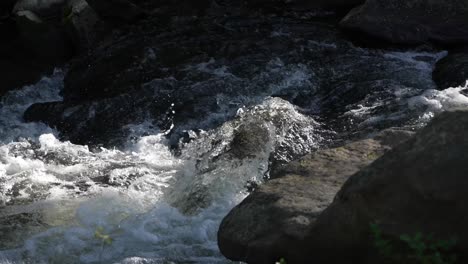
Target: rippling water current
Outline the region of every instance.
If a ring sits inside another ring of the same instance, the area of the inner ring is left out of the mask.
[[[36,84],[7,94],[0,102],[0,263],[230,263],[218,252],[216,238],[218,225],[227,212],[245,197],[249,188],[266,179],[273,154],[276,160],[288,161],[290,153],[303,154],[333,143],[338,133],[328,128],[325,120],[308,115],[287,101],[276,97],[263,97],[257,105],[239,108],[236,117],[209,131],[188,131],[189,143],[182,144],[177,152],[171,149],[166,139],[167,131],[159,131],[148,122],[127,126],[130,133],[125,147],[117,149],[93,149],[59,140],[59,132],[41,123],[24,123],[21,115],[31,103],[60,100],[60,91],[63,87],[63,71],[57,70],[52,76],[46,77]],[[388,103],[387,98],[379,96],[369,104],[350,105],[348,111],[342,115],[358,121],[357,127],[376,124],[388,120],[396,120],[406,115],[414,115],[413,124],[423,124],[438,112],[468,104],[468,98],[462,94],[467,87],[451,88],[443,91],[406,87],[392,87],[392,100],[398,100],[399,111],[382,113],[372,111]],[[430,75],[434,62],[444,54],[426,54],[390,52],[384,55],[409,64],[431,83]],[[292,71],[289,79],[310,78],[302,72]],[[415,60],[416,56],[429,56],[432,60]],[[294,85],[294,80],[282,85]]]

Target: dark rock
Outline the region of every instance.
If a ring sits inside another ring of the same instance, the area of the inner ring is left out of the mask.
[[[90,6],[94,9],[101,18],[115,22],[131,22],[136,20],[144,16],[145,14],[144,10],[130,1],[126,0],[86,0]]]
[[[61,20],[62,18],[63,12],[67,4],[68,0],[44,0],[40,1],[36,0],[19,0],[14,7],[13,13],[17,13],[23,11],[27,11],[31,12],[35,14],[42,19],[47,21],[54,20]]]
[[[288,245],[304,239],[308,234],[309,227],[312,226],[321,212],[331,204],[335,195],[350,176],[379,157],[393,146],[409,138],[412,134],[411,132],[395,130],[388,130],[374,138],[356,142],[337,148],[320,150],[279,168],[271,173],[273,179],[261,186],[228,214],[221,224],[218,234],[218,242],[222,253],[230,259],[245,261],[249,263],[273,263],[283,257],[292,263],[306,263],[290,261],[288,257],[291,249]],[[315,260],[311,256],[310,261]]]
[[[101,39],[100,35],[105,35],[107,28],[105,28],[95,11],[91,8],[85,0],[49,0],[45,1],[25,0],[21,0],[15,6],[13,11],[16,16],[17,26],[19,30],[25,46],[34,51],[40,58],[57,63],[61,63],[66,61],[77,52],[82,52],[93,46]]]
[[[45,1],[27,0],[22,0],[17,2],[13,10],[15,17],[17,27],[24,47],[28,48],[40,59],[47,63],[54,65],[60,64],[71,58],[73,51],[71,40],[68,38],[62,23],[64,18],[67,0],[49,0]]]
[[[257,153],[261,152],[267,148],[268,142],[270,139],[270,132],[268,131],[268,127],[258,123],[249,124],[242,124],[235,132],[234,137],[230,145],[231,149],[231,153],[236,157],[240,159],[255,155]]]
[[[442,90],[451,87],[455,87],[464,86],[468,79],[468,50],[461,51],[451,52],[450,51],[449,55],[439,61],[438,62],[433,73],[433,78],[437,85],[440,90]]]
[[[298,9],[306,10],[323,11],[346,11],[363,3],[364,3],[364,0],[281,0],[277,1],[267,0],[248,0],[247,3],[256,6],[264,6],[264,7],[277,4],[280,3],[287,7],[289,6]]]
[[[341,21],[341,25],[345,28],[362,32],[394,43],[411,44],[423,43],[429,41],[434,41],[440,43],[449,44],[461,42],[468,43],[468,2],[464,0],[454,0],[448,2],[444,0],[368,0],[361,6],[355,8]]]
[[[6,17],[10,15],[17,0],[5,0],[0,2],[0,20],[4,17]]]
[[[42,220],[40,214],[36,213],[22,213],[10,214],[7,213],[0,215],[0,232],[2,232],[2,235],[0,239],[0,246],[4,249],[8,249],[20,247],[23,241],[29,237],[33,234],[38,233],[45,230],[51,226],[49,225]]]
[[[65,29],[73,43],[75,49],[79,52],[84,52],[94,47],[105,34],[107,29],[99,18],[97,14],[88,4],[85,0],[70,0],[67,7],[67,11],[64,15],[63,23],[65,24]]]
[[[41,62],[37,60],[31,60],[34,55],[23,49],[16,46],[16,48],[12,48],[13,52],[6,54],[0,50],[0,72],[9,73],[2,75],[2,84],[0,87],[0,97],[9,91],[39,81],[42,76],[52,74],[54,68],[50,65],[45,65]],[[4,45],[0,44],[0,48]]]
[[[139,89],[143,82],[139,73],[141,69],[136,69],[133,65],[143,60],[145,55],[142,41],[135,40],[131,42],[127,41],[117,45],[111,49],[104,47],[96,49],[93,55],[87,56],[74,61],[68,73],[65,78],[64,100],[77,102],[91,100],[95,100],[112,97],[127,92],[134,90]]]
[[[467,231],[463,224],[468,218],[468,209],[464,201],[468,184],[466,164],[468,160],[468,141],[465,135],[468,128],[468,112],[464,111],[442,113],[425,128],[404,144],[399,145],[372,164],[350,178],[337,195],[333,203],[320,217],[306,239],[310,246],[321,245],[317,249],[324,249],[329,252],[331,248],[339,249],[333,253],[350,262],[351,258],[346,259],[352,249],[355,258],[366,257],[369,243],[369,223],[377,222],[386,236],[397,238],[402,234],[414,234],[418,232],[428,235],[432,234],[435,239],[443,239],[458,238],[459,260],[463,264],[466,260],[466,254],[468,248]]]
[[[253,194],[230,213],[221,226],[219,235],[221,248],[226,255],[234,259],[252,260],[253,263],[267,263],[275,258],[284,257],[291,263],[307,263],[311,260],[321,263],[380,263],[384,261],[376,256],[370,231],[370,224],[378,223],[384,237],[390,240],[399,240],[400,235],[405,234],[413,235],[419,232],[427,236],[431,235],[436,240],[444,240],[456,238],[458,242],[453,250],[458,256],[458,263],[465,263],[467,259],[468,245],[468,231],[464,225],[468,218],[468,208],[465,202],[466,190],[468,186],[468,169],[465,165],[468,161],[468,141],[466,134],[468,127],[468,111],[443,112],[427,126],[406,142],[395,147],[371,164],[349,178],[334,199],[332,204],[316,218],[309,218],[285,213],[296,205],[292,197],[301,192],[293,188],[288,193],[279,193],[287,185],[283,183],[277,186],[265,185],[274,194],[280,194],[266,199],[259,194],[262,205],[267,208],[279,208],[275,214],[260,214],[260,209],[250,211],[258,203]],[[295,222],[283,224],[285,230],[300,230],[300,234],[284,231],[289,236],[274,236],[281,232],[265,233],[256,237],[252,235],[255,226],[253,219],[265,224],[258,229],[281,230],[279,226],[272,227],[272,223],[280,222],[289,215]],[[303,212],[314,212],[314,204],[308,202],[304,207]],[[302,181],[294,188],[306,189]],[[272,207],[264,206],[271,203]]]
[[[67,37],[62,27],[57,25],[51,24],[45,21],[33,12],[28,10],[15,12],[16,21],[20,34],[22,40],[25,46],[32,51],[33,51],[36,56],[44,60],[53,64],[57,64],[62,63],[69,59],[73,53],[71,41]]]
[[[2,85],[0,85],[0,96],[10,90],[24,86],[24,85],[33,83],[37,81],[45,74],[50,74],[54,67],[42,59],[35,56],[37,55],[28,48],[27,48],[18,31],[17,25],[11,12],[16,1],[1,1],[0,6],[7,8],[3,9],[6,13],[3,15],[0,14],[0,33],[2,36],[2,40],[0,43],[0,72],[7,73],[2,75]]]
[[[409,119],[384,118],[400,111],[402,98],[397,92],[398,87],[411,87],[402,97],[418,95],[423,89],[433,88],[434,84],[429,71],[421,70],[420,63],[430,65],[437,60],[435,56],[403,58],[398,53],[388,54],[380,50],[365,50],[357,48],[347,41],[334,24],[295,17],[283,17],[259,15],[252,17],[245,15],[241,17],[178,17],[162,22],[157,17],[139,21],[127,26],[99,43],[88,53],[84,53],[73,60],[65,78],[63,94],[66,109],[82,109],[69,115],[43,111],[41,118],[33,120],[45,122],[60,129],[63,123],[75,128],[60,132],[72,141],[77,135],[81,140],[93,130],[86,126],[93,124],[102,134],[113,135],[121,134],[116,131],[131,123],[149,120],[164,130],[174,125],[169,135],[171,143],[177,145],[178,139],[184,131],[201,129],[210,130],[235,117],[237,109],[259,104],[268,96],[279,97],[302,108],[303,112],[309,115],[321,114],[329,120],[337,120],[332,129],[353,133],[349,126],[361,130],[398,126],[414,117],[410,114],[401,116]],[[343,114],[357,107],[368,107],[368,115],[380,113],[383,121],[380,127],[371,124],[358,127],[353,125],[368,121],[367,113],[356,118],[349,124],[349,115]],[[381,98],[389,98],[387,102],[374,107],[372,103]],[[117,118],[116,113],[121,113],[124,118]],[[106,139],[95,134],[93,138]],[[86,113],[99,113],[93,116]]]
[[[0,90],[0,96],[10,90],[38,81],[42,76],[50,74],[56,66],[62,65],[74,55],[76,51],[85,51],[90,47],[96,44],[103,32],[96,28],[100,22],[95,13],[87,4],[85,0],[50,0],[44,1],[22,0],[17,2],[13,9],[11,5],[12,14],[4,17],[0,17],[0,32],[5,40],[0,43],[0,71],[9,73],[4,76]]]

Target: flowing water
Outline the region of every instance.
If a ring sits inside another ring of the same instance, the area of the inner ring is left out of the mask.
[[[213,129],[205,131],[187,131],[189,140],[176,151],[171,148],[167,138],[168,131],[160,131],[147,122],[127,126],[129,134],[125,147],[117,149],[107,148],[94,149],[60,140],[59,133],[43,124],[22,122],[22,114],[31,103],[60,100],[64,72],[57,70],[52,76],[46,77],[36,84],[5,95],[0,104],[0,263],[231,263],[219,253],[216,240],[218,226],[224,216],[254,188],[267,177],[272,160],[287,161],[294,157],[334,143],[341,136],[319,115],[313,115],[283,99],[262,95],[254,105],[239,108],[234,117]],[[436,91],[429,75],[434,64],[444,53],[389,52],[382,56],[404,63],[430,86],[424,89],[385,83],[387,89],[385,93],[371,91],[364,101],[349,106],[340,117],[355,120],[355,127],[362,128],[411,117],[411,122],[402,122],[406,126],[418,127],[429,120],[438,112],[468,105],[468,98],[462,95],[467,86]],[[298,84],[294,80],[310,78],[310,72],[302,66],[287,75],[289,81],[283,82],[279,90]],[[222,77],[226,73],[217,68],[214,73]],[[198,65],[198,70],[208,70],[202,65]],[[431,59],[418,60],[419,56]],[[387,107],[396,104],[398,109]]]

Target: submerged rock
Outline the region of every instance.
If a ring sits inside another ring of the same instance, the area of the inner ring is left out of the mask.
[[[318,215],[317,204],[307,200],[299,199],[306,189],[304,180],[288,182],[293,188],[285,184],[287,178],[280,178],[281,184],[267,183],[264,188],[253,194],[231,212],[223,222],[219,231],[220,247],[223,253],[230,258],[256,263],[271,263],[275,258],[284,257],[291,263],[305,263],[311,260],[321,263],[378,263],[383,261],[377,255],[378,250],[373,248],[370,225],[377,222],[384,237],[390,240],[399,240],[400,235],[407,234],[412,236],[419,232],[426,236],[432,236],[436,241],[457,238],[457,243],[453,250],[458,256],[459,263],[465,263],[468,246],[468,230],[464,227],[468,214],[468,208],[465,202],[468,185],[468,170],[466,166],[468,159],[468,141],[466,135],[468,128],[468,112],[464,111],[443,112],[427,126],[406,142],[395,147],[371,164],[349,178],[334,199],[332,204]],[[320,192],[327,189],[321,187],[307,196],[325,200],[332,198]],[[319,186],[324,180],[317,183],[309,182],[309,186]],[[300,213],[294,213],[296,208],[301,208]],[[258,208],[257,202],[263,206]],[[286,176],[292,178],[299,176]]]
[[[449,55],[439,61],[438,62],[433,73],[433,78],[437,85],[440,90],[442,90],[451,87],[455,87],[464,86],[468,80],[468,49],[460,51],[450,52]]]
[[[341,25],[345,28],[362,32],[394,43],[411,44],[424,43],[428,41],[433,41],[446,44],[462,42],[468,42],[468,2],[464,0],[455,0],[451,1],[439,0],[368,0],[361,6],[355,8],[341,21]]]
[[[222,253],[230,259],[244,261],[251,263],[273,263],[282,257],[288,257],[292,247],[308,235],[307,231],[315,222],[324,209],[332,203],[334,197],[346,180],[353,174],[379,157],[393,146],[409,138],[412,134],[411,132],[396,130],[387,130],[374,138],[351,143],[338,148],[320,150],[279,168],[271,173],[273,179],[261,186],[226,216],[221,225],[218,234],[218,242]],[[308,260],[314,260],[313,256]],[[307,254],[308,250],[302,253]]]

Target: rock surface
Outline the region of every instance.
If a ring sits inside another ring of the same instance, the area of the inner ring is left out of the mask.
[[[93,10],[94,9],[101,18],[109,20],[115,22],[131,22],[136,20],[141,17],[145,14],[144,10],[132,2],[127,0],[86,0]]]
[[[468,42],[468,2],[464,0],[455,0],[451,1],[439,0],[367,0],[364,5],[355,8],[342,20],[341,25],[345,28],[362,32],[394,43],[411,44],[423,43],[429,41],[433,41],[446,44],[462,42]]]
[[[103,22],[100,19],[98,15],[88,4],[85,0],[70,0],[68,4],[68,12],[64,18],[65,29],[67,34],[72,41],[73,46],[77,53],[85,52],[93,48],[106,33],[107,29]]]
[[[176,142],[184,130],[211,129],[234,117],[239,108],[257,104],[269,96],[282,98],[312,113],[320,112],[337,120],[337,127],[343,128],[348,116],[343,114],[353,107],[372,104],[372,97],[390,96],[395,97],[394,87],[414,87],[414,96],[422,89],[434,87],[430,74],[420,72],[419,63],[435,63],[435,57],[415,56],[405,61],[397,54],[388,56],[379,50],[366,51],[353,46],[337,28],[333,22],[324,22],[318,19],[312,21],[302,16],[282,17],[255,14],[251,16],[233,17],[196,17],[192,16],[174,17],[167,21],[150,18],[136,22],[110,39],[102,42],[90,52],[73,60],[65,79],[63,109],[61,113],[46,107],[33,117],[26,111],[25,118],[29,121],[41,121],[59,129],[66,138],[76,143],[92,144],[93,139],[85,138],[93,130],[91,124],[108,124],[98,129],[100,134],[94,134],[94,144],[107,143],[96,140],[108,138],[105,134],[119,135],[119,129],[129,124],[149,120],[164,131],[173,125],[170,142]],[[399,102],[394,101],[371,108],[370,112],[387,112],[388,108],[401,106]],[[363,115],[355,120],[355,124],[366,121],[367,117]],[[385,127],[400,125],[387,123]]]
[[[42,76],[50,74],[55,67],[63,65],[74,55],[87,50],[99,41],[106,32],[102,27],[102,23],[94,11],[90,8],[85,0],[46,0],[42,1],[32,0],[21,0],[19,1],[8,1],[0,3],[0,33],[4,40],[0,44],[0,71],[10,73],[3,76],[0,91],[0,96],[10,90],[38,81]]]
[[[17,13],[23,11],[27,11],[31,12],[44,19],[51,20],[61,19],[63,11],[67,4],[68,0],[20,0],[16,2],[16,3],[12,12]]]
[[[328,11],[347,11],[351,8],[359,5],[365,2],[362,0],[278,0],[274,1],[270,0],[248,0],[244,2],[248,5],[256,7],[262,7],[264,8],[274,6],[280,6],[282,5],[290,8],[297,9],[308,10],[306,9],[317,11],[317,10]]]
[[[43,63],[58,64],[62,63],[71,58],[73,52],[72,49],[72,42],[68,39],[62,26],[55,23],[51,23],[44,20],[35,13],[29,10],[24,10],[15,12],[17,25],[23,45],[33,52]]]
[[[449,55],[439,61],[438,62],[433,73],[433,78],[437,85],[440,90],[442,90],[451,87],[455,87],[464,86],[468,80],[468,49],[459,51],[451,52],[450,51]]]
[[[286,245],[290,243],[302,240],[307,235],[306,231],[314,224],[321,212],[331,204],[334,197],[346,180],[353,174],[379,157],[393,146],[409,138],[412,134],[411,132],[396,130],[386,130],[374,138],[351,143],[338,148],[320,150],[277,169],[270,174],[273,179],[261,186],[226,216],[221,225],[218,235],[218,241],[221,251],[226,257],[251,263],[273,263],[281,257],[286,257],[291,249]]]
[[[0,20],[4,17],[9,15],[12,11],[15,4],[17,0],[5,0],[0,2]]]
[[[378,223],[385,237],[398,240],[399,235],[406,234],[413,235],[419,232],[426,235],[432,234],[435,239],[449,239],[455,237],[458,242],[455,249],[459,263],[466,263],[468,248],[468,232],[464,224],[468,219],[468,208],[465,202],[468,185],[468,169],[465,165],[468,161],[468,141],[466,134],[468,127],[468,111],[443,112],[427,126],[406,142],[395,147],[367,167],[350,177],[334,199],[332,204],[316,218],[307,217],[291,214],[287,210],[301,204],[297,201],[306,202],[302,212],[314,212],[316,203],[312,203],[297,199],[305,188],[303,181],[299,181],[295,187],[284,193],[279,191],[289,187],[283,183],[276,187],[270,183],[265,184],[265,189],[277,195],[262,195],[262,188],[248,198],[231,212],[223,222],[219,234],[221,251],[229,257],[253,263],[269,263],[276,258],[285,257],[290,263],[307,263],[311,260],[321,263],[380,263],[374,257],[376,250],[372,248],[372,239],[370,235],[370,223]],[[275,214],[260,207],[252,210],[258,202],[265,208],[276,208]],[[285,226],[289,228],[279,232],[288,218],[295,220]],[[265,230],[268,225],[270,229],[268,233],[255,233],[256,230]],[[260,212],[272,213],[267,215]]]

